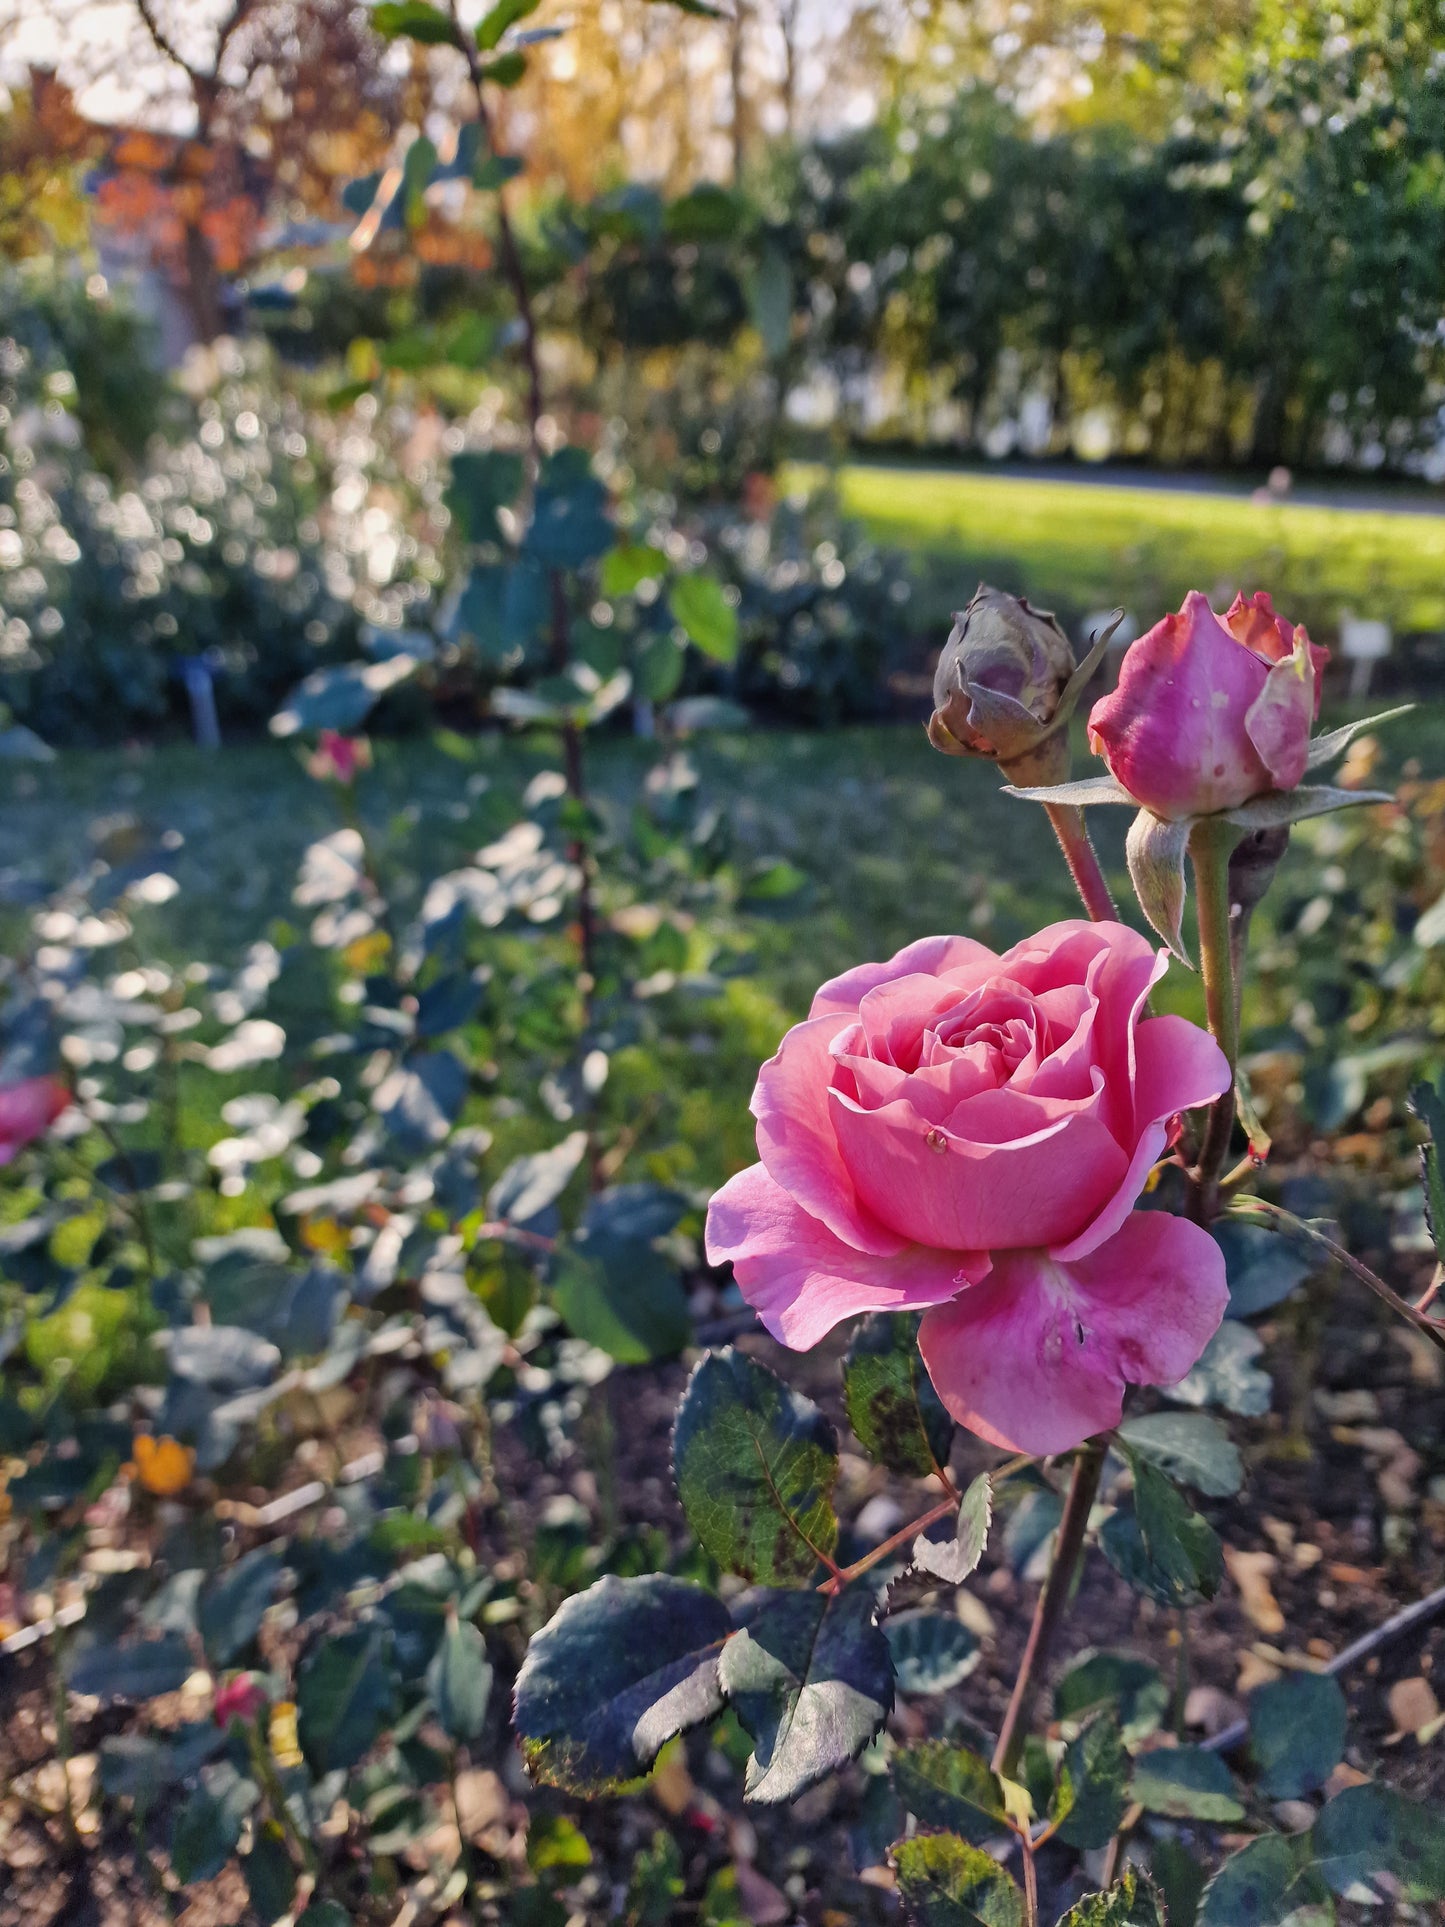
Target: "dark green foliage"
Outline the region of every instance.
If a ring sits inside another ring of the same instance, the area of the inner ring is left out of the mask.
[[[1118,1883],[1106,1892],[1087,1895],[1063,1916],[1057,1927],[1174,1927],[1154,1883],[1128,1868]]]
[[[830,1497],[839,1466],[833,1429],[816,1407],[742,1352],[731,1348],[707,1356],[694,1371],[678,1414],[672,1445],[678,1494],[691,1527],[703,1547],[723,1567],[759,1584],[804,1583],[836,1545],[838,1526]]]
[[[1410,1800],[1385,1785],[1375,1782],[1346,1789],[1325,1805],[1310,1834],[1315,1866],[1330,1889],[1342,1898],[1393,1901],[1397,1890],[1406,1900],[1425,1903],[1445,1900],[1445,1824],[1438,1807]]]
[[[1025,1927],[1024,1896],[1010,1874],[982,1850],[950,1834],[931,1834],[896,1843],[893,1852],[900,1891],[918,1927]]]
[[[1323,1785],[1344,1754],[1348,1708],[1338,1683],[1331,1676],[1293,1672],[1256,1689],[1249,1700],[1250,1745],[1262,1792],[1273,1799],[1298,1798]]]
[[[488,1661],[484,1639],[476,1626],[464,1621],[450,1621],[427,1672],[427,1687],[441,1724],[451,1739],[462,1744],[478,1740],[485,1726],[492,1685],[492,1669]]]
[[[1008,1831],[1001,1783],[982,1757],[966,1748],[928,1740],[900,1750],[893,1763],[893,1777],[900,1799],[922,1826],[952,1832],[979,1846]]]
[[[1098,1709],[1110,1706],[1118,1716],[1124,1740],[1136,1742],[1158,1730],[1169,1705],[1169,1688],[1154,1665],[1128,1655],[1109,1651],[1082,1654],[1061,1678],[1054,1691],[1054,1710],[1056,1719],[1079,1722]]]
[[[790,1800],[855,1757],[879,1730],[893,1703],[893,1671],[888,1644],[876,1622],[876,1600],[864,1583],[835,1595],[817,1591],[775,1593],[750,1614],[744,1628],[725,1645],[719,1665],[720,1684],[755,1743],[745,1780],[746,1797],[763,1803]]]
[[[1420,1150],[1421,1173],[1428,1222],[1438,1258],[1445,1263],[1445,1177],[1441,1163],[1442,1148],[1445,1144],[1445,1078],[1434,1087],[1422,1082],[1413,1087],[1410,1093],[1411,1107],[1429,1132],[1429,1140]]]
[[[1154,1750],[1138,1757],[1129,1786],[1129,1798],[1147,1811],[1171,1817],[1225,1823],[1240,1820],[1245,1813],[1228,1769],[1219,1755],[1191,1745]]]
[[[221,1574],[203,1592],[199,1608],[199,1629],[209,1657],[216,1666],[228,1666],[250,1645],[273,1598],[283,1564],[277,1553],[259,1548],[243,1556],[236,1564]]]
[[[981,1656],[977,1637],[951,1613],[930,1611],[896,1613],[888,1619],[885,1629],[899,1691],[910,1694],[932,1694],[945,1692],[960,1683],[975,1669]]]
[[[625,1581],[609,1575],[567,1601],[547,1627],[531,1643],[515,1688],[514,1721],[529,1769],[538,1779],[578,1792],[601,1792],[644,1774],[668,1738],[720,1710],[724,1699],[718,1680],[718,1658],[732,1625],[716,1596],[681,1580],[654,1575]]]
[[[1199,1927],[1279,1927],[1299,1910],[1328,1904],[1327,1890],[1310,1860],[1307,1837],[1272,1834],[1261,1837],[1230,1857],[1205,1887],[1197,1916]]]
[[[1214,1596],[1223,1578],[1223,1557],[1218,1537],[1200,1514],[1192,1510],[1164,1473],[1131,1446],[1129,1456],[1134,1479],[1133,1508],[1114,1512],[1101,1531],[1100,1544],[1111,1564],[1130,1584],[1163,1604],[1184,1605]]]
[[[867,1453],[890,1471],[919,1478],[947,1464],[953,1426],[926,1373],[917,1348],[918,1316],[906,1313],[880,1313],[862,1319],[851,1341],[843,1363],[843,1393],[849,1424]]]
[[[374,1744],[394,1708],[396,1683],[384,1633],[374,1622],[320,1641],[299,1668],[297,1692],[298,1724],[302,1749],[318,1773],[354,1766]]]
[[[1127,1789],[1129,1762],[1117,1719],[1108,1711],[1095,1716],[1066,1750],[1060,1768],[1053,1816],[1060,1820],[1059,1837],[1079,1850],[1092,1850],[1106,1845],[1115,1832],[1128,1804]]]
[[[1119,1438],[1140,1456],[1150,1461],[1171,1477],[1210,1497],[1228,1496],[1238,1491],[1244,1475],[1239,1451],[1219,1422],[1201,1413],[1163,1412],[1126,1421],[1119,1429]]]

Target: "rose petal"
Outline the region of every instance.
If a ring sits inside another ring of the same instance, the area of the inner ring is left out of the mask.
[[[837,1141],[862,1207],[904,1239],[949,1250],[999,1249],[1048,1244],[1072,1235],[1106,1205],[1124,1178],[1128,1156],[1098,1116],[1069,1107],[1061,1117],[1056,1104],[997,1091],[970,1100],[963,1109],[993,1103],[998,1116],[979,1114],[978,1129],[1011,1133],[1011,1141],[979,1141],[923,1119],[906,1100],[866,1112],[837,1089],[828,1098]],[[1017,1128],[1022,1115],[1038,1121],[1029,1133]]]
[[[829,1090],[835,1067],[830,1048],[841,1027],[836,1013],[808,1020],[787,1032],[776,1054],[760,1070],[751,1105],[757,1124],[756,1138],[760,1155],[771,1176],[812,1216],[822,1221],[842,1240],[860,1250],[882,1255],[897,1252],[909,1240],[885,1228],[859,1201],[852,1178],[842,1158],[830,1115]]]
[[[891,1256],[868,1255],[839,1242],[823,1225],[800,1209],[759,1164],[746,1169],[730,1180],[710,1203],[705,1234],[708,1262],[717,1265],[731,1261],[739,1288],[772,1335],[795,1350],[809,1349],[843,1319],[861,1312],[917,1309],[938,1305],[987,1274],[989,1263],[986,1253],[948,1252],[908,1246]]]
[[[1191,591],[1178,614],[1167,616],[1128,649],[1116,689],[1095,704],[1089,718],[1090,741],[1118,781],[1142,804],[1166,820],[1227,810],[1274,786],[1269,772],[1245,731],[1245,715],[1262,692],[1269,669],[1265,661],[1218,623],[1203,595]]]
[[[924,1315],[919,1340],[924,1362],[944,1404],[957,1421],[997,1447],[1039,1455],[1061,1452],[1118,1423],[1126,1384],[1174,1384],[1194,1366],[1223,1318],[1228,1297],[1223,1254],[1208,1233],[1188,1221],[1162,1213],[1140,1212],[1089,1257],[1064,1267],[1035,1251],[998,1254],[988,1279]]]
[[[23,1080],[0,1090],[0,1166],[9,1163],[22,1148],[43,1134],[71,1102],[68,1088],[53,1077],[42,1076]]]
[[[862,964],[823,984],[814,996],[809,1017],[835,1013],[854,1015],[867,992],[898,977],[911,974],[938,975],[965,965],[990,970],[998,963],[995,953],[976,941],[962,936],[940,935],[919,940],[901,950],[888,962]]]
[[[1059,1262],[1072,1262],[1094,1251],[1124,1224],[1144,1187],[1150,1169],[1163,1152],[1167,1139],[1167,1120],[1177,1113],[1211,1101],[1229,1087],[1228,1061],[1211,1035],[1182,1017],[1167,1014],[1138,1024],[1133,1039],[1133,1062],[1130,1079],[1134,1096],[1137,1142],[1120,1186],[1094,1219],[1075,1238],[1053,1247],[1050,1255]]]
[[[1306,635],[1300,630],[1293,654],[1278,662],[1268,671],[1262,692],[1245,714],[1246,733],[1279,789],[1292,789],[1301,782],[1308,764],[1310,732],[1316,709],[1316,680]]]

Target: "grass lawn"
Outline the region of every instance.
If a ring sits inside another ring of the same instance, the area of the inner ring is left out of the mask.
[[[1259,505],[1244,497],[1084,482],[1011,478],[1005,474],[854,464],[836,476],[841,504],[882,542],[920,554],[933,576],[945,566],[954,603],[981,577],[1077,617],[1123,602],[1144,626],[1178,604],[1188,587],[1231,597],[1236,588],[1270,587],[1280,607],[1304,615],[1324,638],[1332,640],[1340,609],[1383,615],[1401,631],[1445,629],[1445,515],[1286,503]],[[821,482],[824,471],[799,467],[792,475],[806,485]]]

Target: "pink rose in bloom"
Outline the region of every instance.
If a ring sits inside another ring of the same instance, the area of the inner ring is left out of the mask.
[[[308,773],[319,780],[331,780],[349,786],[360,772],[370,767],[372,760],[370,742],[364,737],[348,737],[334,730],[324,729],[319,732],[317,747],[307,761]]]
[[[1168,963],[1143,937],[1118,924],[1065,921],[1049,927],[1000,956],[966,937],[934,936],[827,983],[760,1073],[752,1102],[761,1161],[735,1176],[710,1202],[706,1239],[710,1262],[731,1261],[741,1292],[776,1338],[801,1351],[853,1313],[927,1308],[919,1343],[933,1383],[956,1420],[995,1444],[1032,1453],[1059,1452],[1118,1422],[1126,1383],[1172,1384],[1189,1372],[1221,1321],[1227,1298],[1223,1254],[1205,1230],[1159,1211],[1130,1215],[1177,1113],[1219,1096],[1230,1083],[1225,1057],[1208,1033],[1178,1016],[1143,1017],[1146,997]]]
[[[252,1674],[240,1673],[216,1689],[212,1714],[216,1724],[224,1729],[233,1720],[239,1720],[246,1724],[252,1723],[267,1702],[267,1696],[261,1685]]]
[[[1089,718],[1090,744],[1130,796],[1161,820],[1173,821],[1235,809],[1261,793],[1295,788],[1305,774],[1311,728],[1321,701],[1320,674],[1329,652],[1310,643],[1306,629],[1275,615],[1268,593],[1237,597],[1222,619],[1215,616],[1202,593],[1191,591],[1178,614],[1167,615],[1126,652],[1117,688],[1094,705]]]
[[[69,1090],[54,1077],[43,1076],[25,1080],[0,1089],[0,1165],[8,1164],[24,1147],[45,1133],[53,1122],[68,1106],[71,1100]]]

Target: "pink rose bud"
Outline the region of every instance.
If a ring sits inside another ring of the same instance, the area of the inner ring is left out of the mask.
[[[981,584],[965,611],[955,616],[955,625],[941,654],[934,680],[934,711],[928,731],[932,744],[946,753],[978,755],[998,762],[1016,783],[1047,784],[1066,779],[1070,752],[1060,710],[1077,668],[1068,638],[1051,613],[1033,609],[1027,601]]]
[[[760,1073],[752,1102],[760,1161],[732,1178],[709,1203],[705,1248],[712,1264],[731,1262],[738,1287],[772,1335],[793,1349],[809,1349],[845,1318],[872,1311],[922,1310],[920,1353],[942,1401],[958,1422],[1006,1450],[1059,1453],[1118,1423],[1126,1384],[1174,1384],[1193,1367],[1220,1323],[1228,1300],[1222,1249],[1201,1227],[1160,1210],[1134,1211],[1178,1113],[1209,1102],[1230,1086],[1230,1068],[1212,1036],[1179,1015],[1147,1016],[1149,994],[1168,958],[1119,923],[1070,921],[1047,927],[1001,956],[967,937],[935,936],[827,983]]]
[[[69,1090],[56,1078],[43,1076],[25,1080],[0,1090],[0,1165],[8,1164],[25,1146],[45,1133],[58,1116],[67,1108],[71,1100]]]
[[[1118,687],[1095,704],[1089,718],[1090,743],[1120,785],[1157,819],[1174,822],[1236,809],[1258,795],[1296,788],[1306,772],[1311,730],[1321,700],[1320,674],[1329,652],[1311,644],[1306,629],[1275,615],[1269,595],[1238,596],[1223,618],[1216,617],[1202,593],[1189,592],[1179,613],[1167,616],[1133,644],[1125,655]]]
[[[252,1723],[267,1703],[267,1695],[254,1675],[242,1672],[218,1688],[214,1697],[213,1716],[216,1724],[225,1729],[234,1719],[246,1724]]]
[[[323,729],[319,734],[317,748],[307,760],[308,773],[318,780],[334,781],[347,786],[353,783],[358,774],[371,766],[372,759],[370,743],[365,737],[349,737],[331,729]]]

